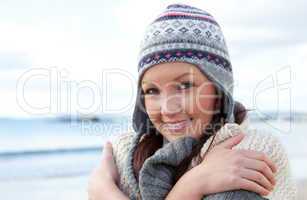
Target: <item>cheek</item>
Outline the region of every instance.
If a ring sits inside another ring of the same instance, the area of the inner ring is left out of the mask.
[[[160,108],[159,101],[157,98],[151,97],[145,97],[145,100],[144,100],[146,111],[150,119],[154,118],[158,118],[156,117],[159,116],[160,112]]]
[[[189,112],[192,114],[201,114],[212,115],[214,111],[215,105],[215,101],[216,97],[214,88],[209,87],[205,87],[203,88],[197,88],[189,98],[188,102],[189,106]]]

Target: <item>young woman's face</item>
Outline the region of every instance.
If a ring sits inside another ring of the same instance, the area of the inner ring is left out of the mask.
[[[201,135],[205,126],[209,124],[214,113],[215,107],[216,92],[213,83],[206,78],[199,70],[197,67],[191,64],[183,62],[173,62],[171,63],[161,63],[147,70],[144,75],[142,81],[141,86],[144,93],[145,107],[149,117],[155,127],[168,141],[172,141],[178,138],[186,136],[191,136],[198,139]]]

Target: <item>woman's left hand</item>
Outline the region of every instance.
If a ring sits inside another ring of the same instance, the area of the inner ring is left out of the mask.
[[[119,180],[119,176],[117,168],[114,160],[113,153],[112,145],[110,142],[106,142],[106,144],[104,145],[101,162],[99,164],[93,171],[89,179],[88,192],[90,199],[103,199],[103,194],[104,196],[106,192],[109,193],[116,187]]]

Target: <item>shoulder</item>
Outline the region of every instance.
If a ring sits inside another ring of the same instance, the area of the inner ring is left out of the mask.
[[[265,153],[274,162],[283,165],[287,162],[287,154],[285,149],[284,146],[279,138],[268,130],[267,129],[255,128],[252,126],[249,117],[246,117],[246,118],[239,126],[241,130],[245,133],[245,136],[241,143],[240,143],[234,148],[240,148],[253,150]]]
[[[279,138],[266,130],[256,129],[248,132],[242,142],[238,144],[235,148],[249,149],[264,153],[267,156],[274,162],[277,168],[277,171],[275,175],[276,181],[276,185],[273,191],[268,195],[269,199],[286,199],[290,200],[295,199],[297,192],[296,185],[291,173],[291,169],[287,152],[284,146]]]
[[[115,136],[112,143],[114,144],[112,145],[123,145],[121,144],[126,143],[130,141],[131,139],[132,141],[132,139],[135,134],[133,131],[131,131],[129,132],[121,133]]]
[[[274,190],[269,194],[269,199],[285,199],[290,200],[294,199],[297,193],[297,189],[291,173],[291,169],[288,156],[286,149],[284,145],[278,136],[274,134],[267,129],[256,128],[252,128],[247,124],[243,125],[241,124],[239,129],[245,133],[245,137],[243,139],[239,144],[234,147],[234,149],[243,149],[252,150],[263,153],[273,161],[277,167],[277,171],[275,175],[276,180],[276,184]],[[228,130],[226,135],[233,135],[232,130]]]
[[[257,151],[265,153],[273,162],[278,163],[281,165],[285,164],[286,161],[287,163],[287,154],[285,149],[284,146],[279,138],[266,130],[258,129],[251,129],[246,131],[246,134],[242,142],[237,145],[236,148],[241,149],[248,149]]]
[[[113,149],[113,153],[115,157],[119,156],[121,154],[126,154],[130,147],[132,143],[133,138],[135,135],[136,134],[133,131],[129,132],[121,133],[114,137],[114,138],[112,142]]]

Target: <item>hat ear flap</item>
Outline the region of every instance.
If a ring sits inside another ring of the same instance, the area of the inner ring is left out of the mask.
[[[151,121],[146,111],[144,100],[144,94],[142,90],[139,86],[137,95],[136,102],[133,114],[132,125],[135,132],[141,134],[146,134],[157,133],[157,131]]]
[[[145,126],[145,122],[144,124],[143,120],[146,119],[146,115],[144,111],[142,111],[142,107],[144,107],[143,99],[142,95],[143,97],[142,91],[138,88],[137,94],[136,101],[133,114],[132,124],[133,128],[136,133],[143,133],[143,130]]]

